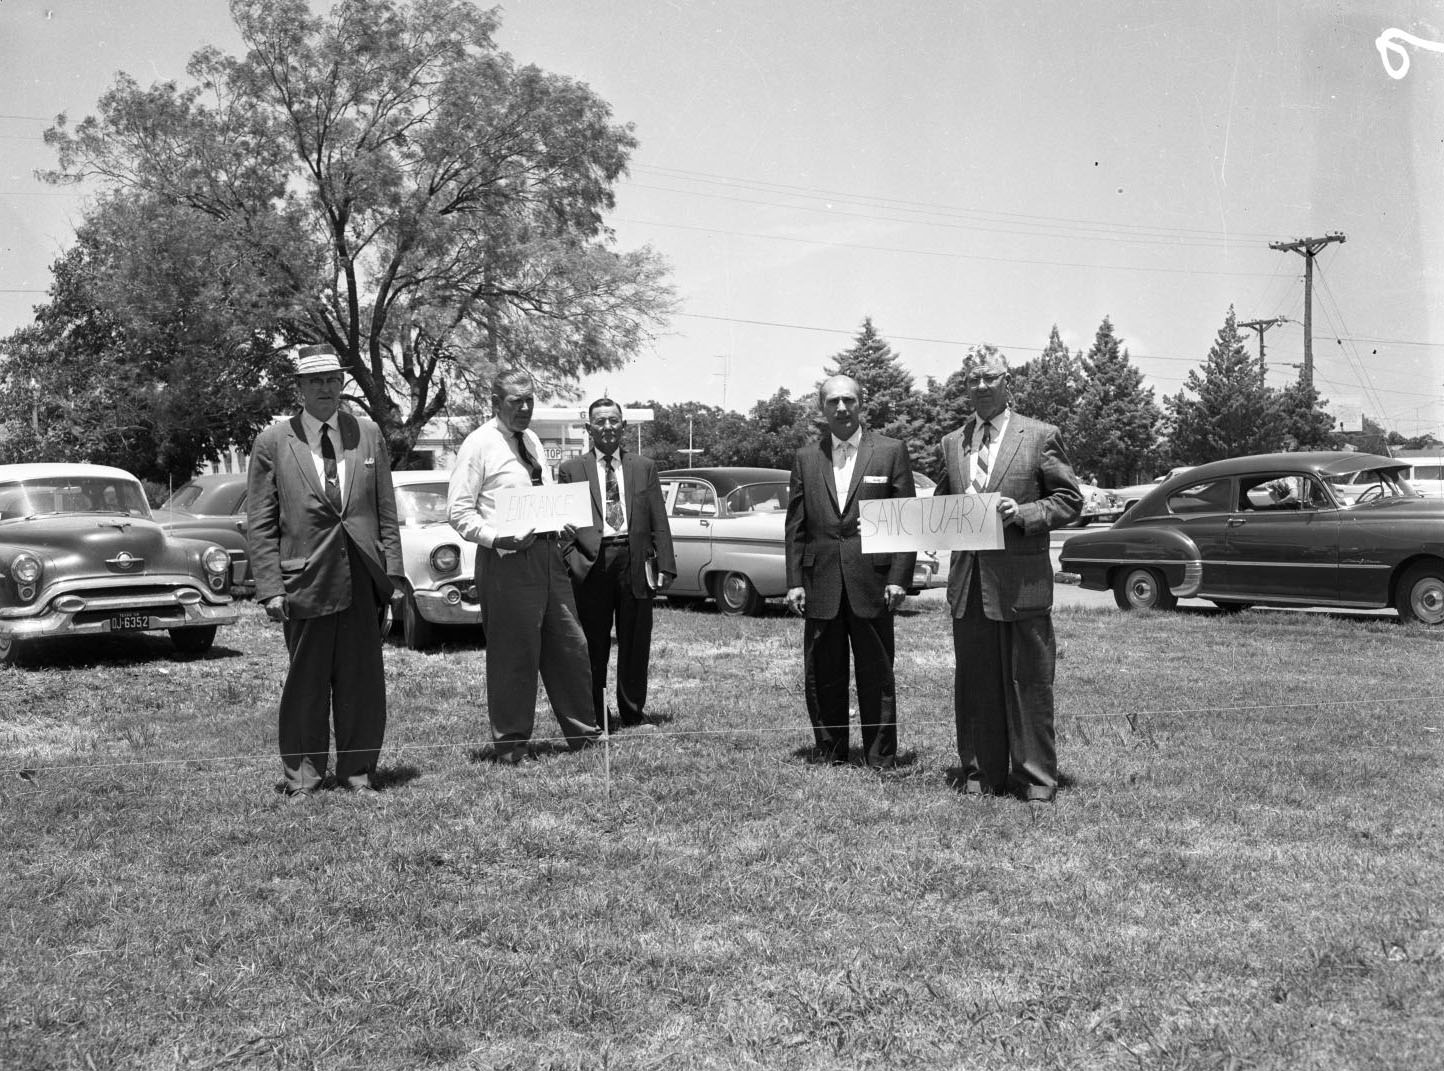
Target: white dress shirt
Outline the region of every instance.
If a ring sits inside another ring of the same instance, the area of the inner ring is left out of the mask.
[[[599,487],[602,493],[603,518],[602,525],[602,537],[625,534],[627,518],[627,501],[625,484],[622,469],[622,460],[620,448],[612,456],[612,463],[619,495],[623,524],[621,529],[614,528],[606,523],[606,457],[600,450],[594,448],[593,452],[596,456]]]
[[[845,507],[847,500],[858,449],[862,435],[862,430],[860,426],[848,440],[842,440],[833,435],[832,440],[832,456],[836,493],[839,507]]]
[[[321,445],[321,431],[324,423],[304,409],[300,415],[306,436],[307,445],[312,455],[319,485],[324,489],[325,483],[324,461]],[[336,455],[337,477],[343,507],[345,502],[346,474],[347,466],[343,456],[337,415],[333,415],[330,421],[324,422],[325,427],[329,428],[329,436]]]
[[[989,445],[989,470],[981,482],[983,491],[992,479],[995,471],[999,444],[1006,430],[1011,409],[1007,408],[988,421],[978,420],[972,438],[969,461],[970,485],[978,479],[977,461],[982,445],[984,427],[991,425]]]
[[[459,450],[450,480],[448,494],[448,517],[452,527],[464,538],[490,549],[500,533],[491,521],[495,508],[495,490],[507,487],[532,487],[530,472],[517,452],[515,435],[493,418],[467,436]],[[553,482],[541,442],[534,432],[528,428],[523,434],[527,449],[535,463],[540,467],[543,483],[549,484]]]

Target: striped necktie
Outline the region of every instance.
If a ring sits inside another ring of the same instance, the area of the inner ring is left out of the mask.
[[[971,490],[975,493],[982,493],[988,482],[990,469],[992,428],[991,422],[984,422],[981,442],[974,458],[974,473]]]

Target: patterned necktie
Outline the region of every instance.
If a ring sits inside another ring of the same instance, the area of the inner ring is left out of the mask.
[[[992,429],[991,422],[985,422],[980,446],[974,458],[974,477],[972,483],[972,492],[981,493],[986,486],[989,478],[991,437]]]
[[[616,474],[614,468],[614,458],[610,455],[604,455],[605,471],[605,484],[606,524],[613,530],[617,532],[623,531],[624,520]]]
[[[323,422],[320,441],[323,466],[326,498],[338,512],[343,507],[339,484],[337,460],[334,445],[329,434],[329,425]]]
[[[515,432],[519,458],[528,470],[532,485],[537,487],[543,483],[540,466],[527,449],[524,437],[524,432]]]

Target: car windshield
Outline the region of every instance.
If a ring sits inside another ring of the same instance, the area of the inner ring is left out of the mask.
[[[1400,474],[1400,470],[1390,469],[1362,471],[1329,478],[1330,487],[1342,503],[1347,506],[1385,499],[1415,498],[1419,495]]]
[[[729,493],[725,500],[728,513],[732,515],[753,512],[776,512],[785,510],[788,498],[788,485],[784,482],[769,482],[739,486]]]
[[[448,518],[448,482],[442,481],[436,483],[416,484],[396,487],[395,492],[399,523],[404,526],[420,526],[445,522]]]
[[[129,516],[149,518],[151,514],[140,485],[130,480],[102,477],[61,477],[45,478],[0,483],[0,520],[59,514],[120,514]]]

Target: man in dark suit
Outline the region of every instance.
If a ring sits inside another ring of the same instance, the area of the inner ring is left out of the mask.
[[[787,606],[804,617],[804,661],[806,700],[815,740],[814,759],[834,763],[847,762],[849,730],[849,644],[854,662],[864,761],[868,766],[883,768],[894,766],[897,747],[893,613],[902,603],[915,566],[915,553],[863,555],[859,525],[861,500],[915,496],[910,459],[904,443],[861,427],[863,391],[853,378],[836,374],[822,383],[818,399],[828,428],[821,441],[798,449],[792,471],[786,521]]]
[[[1051,618],[1053,579],[1049,533],[1077,519],[1083,500],[1057,428],[1011,411],[1007,364],[992,350],[964,378],[976,416],[942,440],[943,474],[934,494],[996,492],[1005,545],[1001,551],[957,552],[952,555],[948,588],[955,651],[955,714],[961,767],[949,773],[954,786],[969,794],[996,794],[1011,788],[1031,802],[1052,802],[1057,788],[1053,686],[1057,651]]]
[[[665,590],[676,574],[671,535],[655,463],[650,458],[621,449],[626,425],[621,406],[607,397],[590,404],[587,425],[593,449],[559,465],[558,483],[588,482],[591,494],[593,525],[579,529],[563,543],[563,557],[571,573],[576,603],[589,650],[593,701],[598,724],[614,728],[607,720],[604,697],[613,626],[617,637],[616,715],[623,727],[645,723],[654,592]]]
[[[334,725],[337,784],[356,792],[369,793],[384,736],[386,705],[380,618],[403,572],[400,539],[387,447],[376,424],[339,410],[344,377],[335,350],[325,344],[300,347],[294,361],[303,412],[263,430],[254,441],[249,466],[247,501],[247,543],[255,581],[255,597],[272,620],[282,622],[290,660],[280,702],[279,740],[288,797],[305,800],[320,786],[327,767],[331,721]]]

